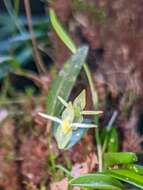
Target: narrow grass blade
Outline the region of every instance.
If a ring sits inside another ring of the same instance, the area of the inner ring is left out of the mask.
[[[60,38],[64,43],[71,51],[72,53],[76,53],[76,48],[73,41],[71,39],[63,28],[58,20],[56,15],[53,9],[50,9],[49,12],[50,19],[53,27],[56,32]]]

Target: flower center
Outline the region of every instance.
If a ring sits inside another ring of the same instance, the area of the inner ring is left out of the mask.
[[[62,127],[61,125],[62,129],[62,130],[64,134],[68,134],[68,132],[72,130],[70,124],[67,120],[64,120],[62,123]]]

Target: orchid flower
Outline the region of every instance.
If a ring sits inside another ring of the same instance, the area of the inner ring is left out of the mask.
[[[65,108],[62,114],[61,118],[55,117],[56,116],[51,116],[46,114],[40,113],[38,114],[45,118],[50,120],[58,124],[59,126],[57,129],[55,136],[59,147],[60,149],[64,149],[68,144],[72,136],[72,132],[78,128],[95,128],[98,126],[94,124],[91,124],[83,123],[83,115],[97,115],[102,113],[102,111],[92,111],[84,110],[86,103],[86,99],[85,90],[84,90],[78,95],[80,96],[76,97],[72,104],[72,102],[68,102],[68,103],[63,99],[60,97],[57,98],[61,101],[60,102],[65,106]]]

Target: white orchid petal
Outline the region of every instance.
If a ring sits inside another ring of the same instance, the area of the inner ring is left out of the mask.
[[[46,119],[53,121],[57,123],[62,124],[62,120],[56,117],[52,116],[42,113],[38,113],[40,116]]]
[[[68,104],[62,97],[58,96],[58,100],[66,107],[68,106]]]
[[[82,111],[81,114],[84,115],[98,115],[103,113],[103,111],[94,111],[84,110],[86,111]]]
[[[97,125],[93,124],[89,124],[79,123],[72,123],[71,127],[82,128],[97,128]]]

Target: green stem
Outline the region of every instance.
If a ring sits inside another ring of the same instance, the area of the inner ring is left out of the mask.
[[[86,74],[89,84],[91,92],[92,98],[94,109],[97,109],[98,105],[98,96],[95,90],[93,81],[91,73],[86,63],[84,65],[84,70]],[[95,130],[95,135],[97,146],[97,152],[98,156],[99,166],[98,170],[101,172],[103,167],[102,150],[101,142],[99,132],[99,128],[98,126]],[[98,118],[96,117],[95,121],[96,120],[97,127],[98,125]]]
[[[96,128],[95,132],[95,136],[97,144],[97,150],[98,158],[99,166],[98,164],[99,167],[98,168],[99,172],[102,172],[103,168],[103,164],[102,153],[102,149],[100,137],[99,132],[99,128]]]
[[[84,67],[84,70],[86,74],[89,84],[91,92],[93,104],[95,109],[97,108],[98,98],[98,96],[94,88],[94,85],[90,70],[89,69],[87,64],[85,63],[83,67]]]

